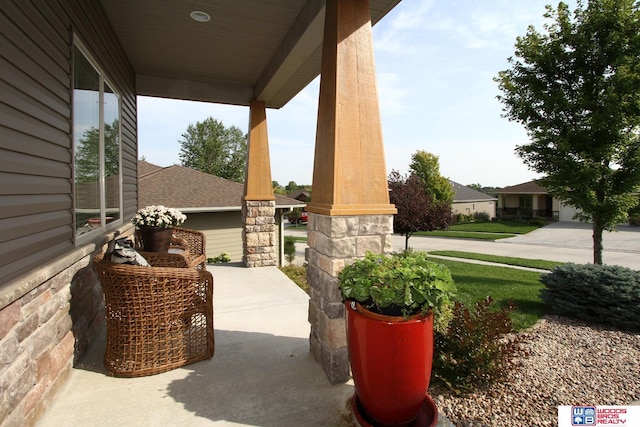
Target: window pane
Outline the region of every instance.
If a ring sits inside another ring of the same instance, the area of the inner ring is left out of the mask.
[[[100,79],[98,73],[80,50],[76,46],[74,56],[73,124],[74,159],[75,165],[75,214],[77,235],[82,235],[100,226],[99,158],[100,134],[100,100],[99,87]]]
[[[106,82],[104,85],[104,125],[105,147],[105,171],[106,201],[106,223],[121,218],[120,195],[120,117],[119,98]]]

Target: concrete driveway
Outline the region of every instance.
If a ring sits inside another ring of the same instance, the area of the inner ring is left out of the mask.
[[[417,250],[433,251],[438,250],[453,250],[496,255],[565,262],[584,263],[593,263],[593,253],[592,230],[590,224],[567,222],[557,222],[538,229],[525,235],[494,241],[483,241],[477,240],[414,236],[409,239],[409,246]],[[603,236],[604,249],[603,260],[605,264],[625,266],[640,271],[640,228],[626,225],[620,225],[615,232],[605,232]],[[297,254],[295,263],[300,264],[304,263],[304,250],[306,243],[296,243]],[[393,249],[399,251],[404,249],[405,241],[403,236],[394,235]],[[285,234],[306,236],[306,231],[285,230]]]
[[[591,224],[568,222],[556,222],[524,235],[502,240],[503,242],[572,248],[587,249],[592,249],[593,245],[593,233]],[[607,231],[603,232],[603,245],[606,251],[640,252],[640,227],[634,227],[627,225],[619,225],[616,230],[611,232]]]

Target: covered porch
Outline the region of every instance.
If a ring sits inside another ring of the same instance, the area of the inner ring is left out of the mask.
[[[209,421],[208,415],[236,424],[253,424],[243,416],[286,403],[294,412],[319,402],[319,389],[337,390],[330,385],[349,381],[343,305],[337,289],[337,274],[345,264],[369,251],[390,252],[394,206],[389,204],[371,30],[400,0],[171,1],[81,0],[8,0],[0,8],[0,35],[8,42],[1,56],[7,65],[0,98],[5,113],[0,124],[3,186],[0,221],[6,231],[0,243],[0,353],[3,357],[0,413],[3,425],[31,426],[43,416],[50,421],[78,415],[80,422],[69,420],[63,425],[86,425],[88,420],[116,425],[136,425],[130,420],[115,422],[114,417],[137,416],[174,425],[197,425],[188,421],[182,423],[160,407],[173,399],[179,409]],[[138,95],[248,106],[249,134],[243,208],[244,265],[260,270],[233,269],[242,279],[225,279],[225,272],[214,268],[216,351],[213,361],[205,362],[152,379],[118,380],[104,377],[99,356],[105,309],[101,284],[90,263],[114,239],[134,233],[131,220],[139,206],[137,104]],[[315,77],[321,75],[313,182],[315,199],[309,205],[309,298],[284,278],[268,279],[274,273],[274,198],[270,171],[267,110],[281,108]],[[284,279],[294,299],[278,298],[281,289],[270,288]],[[270,364],[269,360],[301,361],[294,369]],[[321,374],[305,382],[306,371]],[[132,404],[137,397],[151,406]],[[289,305],[298,312],[288,318]],[[286,418],[288,425],[305,425]],[[260,425],[283,425],[278,420]],[[84,191],[87,181],[95,191]],[[218,400],[232,406],[216,407]],[[72,407],[63,407],[69,395]],[[316,412],[329,415],[324,406]],[[291,396],[301,394],[298,404]]]
[[[308,295],[275,267],[248,269],[236,264],[211,264],[207,267],[215,277],[214,300],[215,353],[213,358],[158,375],[136,378],[116,378],[109,376],[102,363],[104,352],[104,333],[100,335],[70,374],[69,378],[38,423],[38,427],[96,426],[191,426],[231,425],[276,426],[351,426],[347,403],[354,391],[352,382],[332,385],[319,365],[309,353]]]

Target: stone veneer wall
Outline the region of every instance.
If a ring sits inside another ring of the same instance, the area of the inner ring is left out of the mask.
[[[376,253],[390,253],[392,249],[393,215],[337,216],[331,216],[309,213],[308,229],[308,246],[305,257],[308,263],[307,278],[310,286],[309,319],[311,326],[310,347],[315,360],[319,362],[332,383],[346,382],[350,377],[346,337],[345,311],[338,285],[338,273],[348,264],[359,258],[364,257],[368,251]]]
[[[246,267],[277,266],[276,236],[275,213],[275,200],[267,200],[265,201],[245,201],[243,207],[244,228],[243,233],[244,250],[243,261]]]
[[[0,310],[0,427],[21,427],[34,425],[60,387],[64,384],[73,365],[85,351],[88,345],[104,322],[104,305],[101,283],[90,265],[91,255],[86,255],[55,274],[44,272],[41,284]]]

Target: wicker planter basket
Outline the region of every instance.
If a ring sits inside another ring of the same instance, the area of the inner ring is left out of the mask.
[[[102,282],[105,296],[107,337],[104,365],[112,375],[120,377],[136,377],[156,374],[212,357],[214,353],[213,308],[213,276],[207,271],[190,268],[144,267],[110,263],[100,255],[94,259],[94,267]]]

